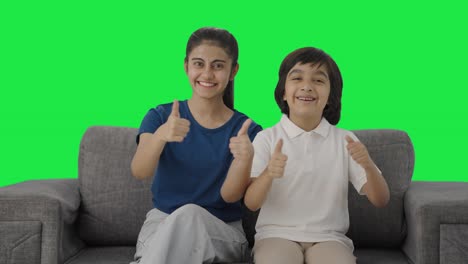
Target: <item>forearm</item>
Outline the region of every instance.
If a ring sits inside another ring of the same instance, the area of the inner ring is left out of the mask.
[[[388,203],[389,199],[389,191],[388,186],[385,180],[375,165],[376,164],[372,164],[372,165],[365,169],[367,178],[367,183],[365,184],[366,188],[364,190],[367,196],[371,203],[377,207],[383,207]]]
[[[162,152],[165,146],[166,142],[160,137],[158,133],[159,128],[154,134],[146,135],[147,136],[143,141],[143,138],[140,139],[140,144],[138,147],[131,164],[131,168],[133,176],[139,179],[143,179],[148,178],[153,176],[156,169]]]
[[[247,190],[244,199],[244,203],[251,211],[255,211],[259,209],[263,204],[272,186],[273,178],[267,176],[266,170],[259,175],[250,185]]]
[[[249,182],[252,164],[252,158],[248,159],[235,159],[233,160],[229,169],[225,180],[221,189],[221,195],[223,199],[227,202],[235,202],[241,199],[244,194]]]

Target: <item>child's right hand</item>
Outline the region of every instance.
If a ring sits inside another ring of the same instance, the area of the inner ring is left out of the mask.
[[[190,122],[186,119],[180,118],[179,107],[179,102],[176,100],[174,100],[171,113],[167,121],[158,129],[158,133],[161,139],[166,142],[182,142],[186,136],[189,131],[190,127]]]
[[[284,174],[284,170],[288,159],[287,155],[283,154],[282,151],[283,141],[281,138],[277,143],[274,150],[269,163],[267,167],[267,176],[273,179],[277,178],[281,178]]]

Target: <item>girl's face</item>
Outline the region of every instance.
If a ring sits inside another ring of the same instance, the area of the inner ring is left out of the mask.
[[[194,48],[189,55],[184,65],[188,78],[193,90],[193,96],[198,96],[205,99],[222,98],[225,89],[229,81],[234,79],[238,69],[238,64],[232,70],[232,60],[226,52],[221,48],[212,44],[206,43],[202,43],[202,44]]]
[[[315,64],[310,63],[304,64],[297,63],[288,73],[285,84],[285,92],[283,98],[287,103],[289,107],[289,117],[293,122],[296,120],[307,120],[311,119],[316,120],[321,117],[328,100],[330,92],[330,83],[326,66],[322,65],[319,67]]]

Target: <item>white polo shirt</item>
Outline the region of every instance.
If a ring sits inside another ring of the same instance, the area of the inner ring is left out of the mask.
[[[349,226],[348,199],[348,182],[352,183],[355,189],[359,192],[367,180],[364,169],[352,159],[347,150],[345,136],[350,135],[354,140],[359,140],[352,132],[337,128],[323,118],[317,128],[309,132],[304,131],[283,115],[279,123],[272,127],[259,132],[255,138],[253,144],[255,151],[252,170],[252,177],[258,177],[268,165],[270,158],[279,139],[283,139],[282,151],[288,158],[283,177],[274,180],[272,186],[262,207],[256,225],[256,240],[274,237],[283,238],[299,242],[340,241],[354,251],[353,242],[345,235]]]

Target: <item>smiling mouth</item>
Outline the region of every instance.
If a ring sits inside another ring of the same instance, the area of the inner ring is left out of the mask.
[[[317,100],[315,97],[310,97],[298,96],[300,97],[296,97],[296,99],[301,101],[310,102]]]
[[[216,86],[216,83],[206,82],[201,81],[197,81],[198,84],[204,87],[206,87],[210,88]]]

